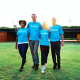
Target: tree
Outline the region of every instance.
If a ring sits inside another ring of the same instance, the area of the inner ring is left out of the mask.
[[[17,25],[13,25],[14,28],[17,28]]]

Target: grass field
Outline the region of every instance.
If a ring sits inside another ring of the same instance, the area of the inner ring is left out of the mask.
[[[27,57],[26,61],[27,59],[27,63],[25,64],[23,72],[19,72],[19,69],[21,65],[21,58],[18,52],[19,51],[15,49],[15,42],[9,42],[7,43],[0,43],[0,80],[38,80],[36,79],[43,80],[80,80],[80,43],[65,43],[65,44],[61,49],[61,70],[57,70],[53,71],[52,66],[53,68],[53,64],[51,54],[51,50],[50,50],[48,58],[48,62],[46,66],[47,66],[47,67],[44,74],[41,73],[41,57],[40,48],[38,49],[39,53],[39,62],[40,60],[39,70],[36,71],[30,67],[33,65],[32,58],[29,47],[26,55]]]

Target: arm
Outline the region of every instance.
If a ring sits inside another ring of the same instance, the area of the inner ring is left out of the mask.
[[[61,26],[60,27],[60,33],[62,42],[61,40],[61,46],[64,46],[64,40],[63,42],[64,38],[63,33],[64,35],[64,33]]]
[[[41,24],[40,25],[40,30],[44,29],[43,28]]]
[[[50,29],[47,28],[47,30],[50,34]]]
[[[39,37],[40,39],[41,37],[41,32],[40,30]]]
[[[51,34],[48,30],[49,35],[48,33],[49,41],[50,43],[50,36]]]
[[[17,49],[17,48],[18,36],[16,36],[16,44],[15,48]]]
[[[16,31],[20,28],[16,28],[15,31],[18,32]]]
[[[47,28],[47,30],[50,34],[50,28],[51,27]]]
[[[28,39],[29,42],[29,35],[27,35]]]
[[[28,31],[27,32],[27,36],[29,42],[30,30],[27,29]]]
[[[61,46],[64,46],[64,40],[63,42],[64,38],[62,33],[61,35],[61,41],[62,39],[61,44]]]

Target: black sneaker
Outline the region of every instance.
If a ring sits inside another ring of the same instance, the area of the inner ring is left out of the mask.
[[[20,68],[19,71],[22,72],[23,70],[23,68]]]
[[[39,64],[36,64],[35,69],[35,70],[39,70],[38,69]]]
[[[56,70],[57,62],[55,66],[53,66],[53,70]]]
[[[62,69],[60,68],[62,67],[58,66],[58,70]]]
[[[35,66],[35,62],[33,66],[31,67],[34,68],[35,68],[36,64]]]
[[[56,70],[56,66],[53,66],[53,70]]]

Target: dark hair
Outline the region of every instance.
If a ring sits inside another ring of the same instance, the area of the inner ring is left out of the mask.
[[[24,25],[24,28],[27,24],[26,20],[19,20],[19,25],[20,25],[22,21]]]

